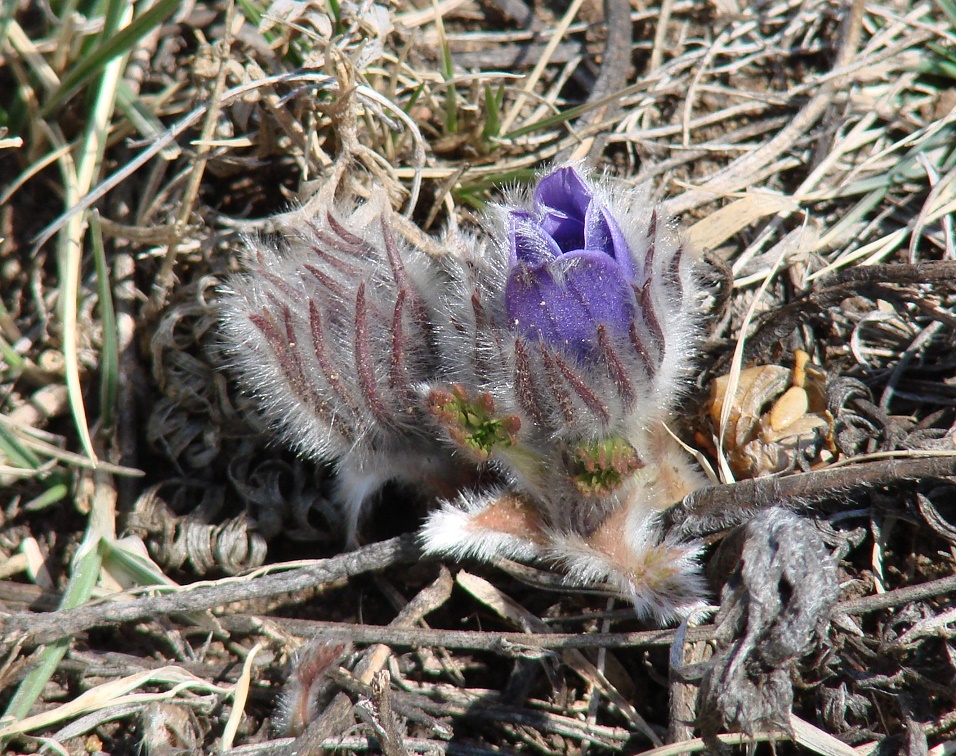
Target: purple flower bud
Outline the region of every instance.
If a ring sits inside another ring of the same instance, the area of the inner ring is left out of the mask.
[[[704,590],[695,565],[700,545],[673,542],[662,533],[656,513],[705,482],[666,428],[696,344],[700,285],[693,252],[687,254],[678,233],[637,195],[618,186],[594,184],[571,167],[558,167],[542,179],[530,199],[518,196],[489,214],[487,239],[448,235],[446,255],[431,257],[397,233],[384,191],[365,202],[331,207],[328,198],[287,219],[280,247],[253,239],[246,274],[233,277],[222,295],[223,329],[244,387],[259,397],[261,409],[283,438],[314,457],[335,462],[338,478],[333,495],[341,507],[347,535],[354,543],[361,513],[387,481],[411,482],[426,495],[461,494],[430,517],[422,535],[429,551],[489,559],[499,556],[562,562],[572,576],[589,584],[607,584],[632,598],[639,613],[667,620],[691,611]],[[307,720],[315,699],[312,664],[308,662],[284,708],[289,724]]]
[[[526,337],[546,342],[588,361],[592,360],[598,348],[598,328],[603,324],[612,337],[627,337],[638,306],[633,285],[634,274],[631,254],[623,234],[607,207],[595,197],[589,185],[572,167],[563,167],[543,178],[534,193],[534,212],[515,210],[509,212],[510,271],[505,287],[505,308],[514,330]]]

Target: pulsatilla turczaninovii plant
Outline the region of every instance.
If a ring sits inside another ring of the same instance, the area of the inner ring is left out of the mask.
[[[221,297],[223,331],[235,356],[237,374],[281,436],[301,452],[337,465],[336,498],[353,541],[364,511],[387,480],[410,482],[441,502],[422,526],[425,549],[458,557],[535,559],[561,563],[576,582],[606,585],[631,599],[639,614],[667,622],[700,605],[704,587],[696,563],[700,546],[662,538],[656,514],[704,482],[666,426],[677,403],[696,342],[695,318],[702,298],[696,259],[672,226],[633,194],[590,181],[574,166],[562,166],[542,177],[530,197],[513,196],[490,211],[481,236],[448,235],[443,256],[431,256],[398,234],[384,192],[363,203],[327,203],[293,214],[280,241],[250,240],[246,273],[233,278]],[[499,484],[482,489],[476,482],[483,466],[497,470]]]

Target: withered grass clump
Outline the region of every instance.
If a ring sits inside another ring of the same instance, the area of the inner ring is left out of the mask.
[[[303,753],[326,749],[420,753],[704,751],[751,741],[762,751],[943,753],[956,738],[956,359],[956,245],[953,226],[956,129],[956,6],[949,0],[921,3],[625,3],[444,0],[438,3],[258,2],[195,4],[112,1],[96,4],[9,2],[0,11],[0,518],[1,750],[127,753]],[[715,615],[702,612],[678,630],[648,630],[618,599],[571,584],[538,564],[448,565],[424,558],[413,536],[425,509],[414,486],[388,487],[358,550],[343,553],[328,471],[281,449],[227,371],[215,307],[218,287],[237,267],[242,235],[276,233],[276,218],[332,185],[360,199],[383,188],[402,234],[427,253],[441,255],[440,230],[474,231],[483,206],[502,188],[529,182],[540,167],[569,159],[647,190],[649,201],[683,220],[687,239],[706,253],[712,286],[705,345],[696,362],[696,388],[674,433],[695,450],[714,481],[665,513],[673,537],[702,538]],[[275,704],[296,650],[312,638],[350,651],[322,672],[320,705],[295,741],[274,730]]]

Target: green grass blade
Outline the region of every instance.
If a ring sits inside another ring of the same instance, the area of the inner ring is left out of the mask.
[[[485,122],[482,133],[484,139],[487,143],[496,138],[500,135],[501,120],[500,119],[500,107],[504,91],[503,87],[499,87],[497,93],[493,92],[491,84],[486,82],[484,87],[486,110]]]
[[[69,494],[71,489],[67,483],[63,482],[63,475],[58,473],[50,477],[50,484],[46,490],[38,496],[28,501],[23,507],[24,511],[34,512],[42,510],[64,499]]]
[[[445,126],[447,134],[457,134],[458,127],[457,91],[452,81],[454,77],[454,68],[450,50],[447,40],[441,14],[436,14],[435,21],[439,39],[440,61],[440,72],[443,79],[447,84],[445,91]]]
[[[237,5],[248,21],[250,21],[253,25],[258,26],[262,20],[262,11],[255,3],[250,0],[238,0]]]
[[[105,65],[116,58],[129,52],[132,47],[147,34],[168,19],[180,5],[179,0],[157,0],[159,1],[125,27],[113,35],[106,38],[92,50],[77,61],[62,80],[59,86],[50,96],[40,110],[40,118],[46,117],[54,111],[83,85],[100,72]]]
[[[157,139],[167,129],[143,101],[132,89],[127,81],[123,79],[118,83],[116,105],[130,123],[147,142]],[[161,153],[163,159],[174,160],[179,156],[180,151],[177,145],[172,145]]]
[[[100,389],[101,409],[101,418],[104,426],[112,428],[118,392],[119,370],[119,352],[117,327],[109,272],[103,242],[101,226],[98,213],[94,211],[90,216],[90,233],[97,280],[98,310],[102,326],[102,351],[100,363],[101,383]]]
[[[412,93],[406,103],[403,107],[403,111],[408,115],[424,91],[426,85],[423,81]]]
[[[30,449],[23,445],[17,437],[7,426],[5,422],[0,422],[0,452],[12,466],[24,469],[37,469],[42,465],[41,461]]]
[[[81,383],[78,356],[77,319],[80,291],[80,281],[84,233],[84,214],[73,215],[58,235],[57,256],[60,277],[59,306],[63,332],[64,369],[71,411],[84,452],[91,461],[96,461],[86,413]],[[92,102],[80,147],[75,173],[68,172],[66,183],[68,208],[76,204],[95,182],[104,154],[116,98],[117,86],[126,63],[126,56],[112,58],[104,67],[98,85],[93,93]],[[120,36],[130,27],[126,26],[116,37]],[[136,22],[127,18],[131,26]]]
[[[175,586],[176,584],[160,571],[157,565],[120,541],[103,541],[103,560],[104,566],[110,573],[121,572],[137,585],[146,586],[158,585]]]
[[[71,638],[64,638],[49,645],[38,653],[38,663],[21,682],[4,712],[4,716],[19,720],[25,717],[41,695],[47,683],[51,678],[69,647]],[[98,547],[99,536],[89,531],[77,554],[70,579],[60,604],[60,609],[69,609],[77,607],[89,600],[98,579],[101,563],[100,551]],[[96,538],[96,543],[89,543],[87,539]]]
[[[0,49],[4,48],[7,38],[9,28],[14,16],[18,4],[13,0],[3,0],[0,4]]]
[[[4,339],[0,336],[0,357],[8,368],[17,374],[22,369],[25,364],[25,359]]]

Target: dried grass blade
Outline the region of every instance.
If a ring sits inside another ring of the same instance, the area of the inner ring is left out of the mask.
[[[527,80],[523,89],[502,120],[501,131],[508,132],[519,115],[527,100],[529,95],[534,89],[551,60],[554,53],[583,4],[583,0],[573,0],[571,4],[555,28],[552,36]]]
[[[225,726],[219,748],[220,752],[227,752],[232,749],[234,740],[243,717],[252,677],[253,662],[257,654],[262,648],[262,643],[258,642],[250,649],[244,661],[241,674],[235,685],[233,695],[233,706]]]
[[[155,670],[148,670],[100,685],[87,691],[76,698],[54,709],[21,720],[0,728],[0,738],[5,738],[43,728],[78,715],[118,704],[122,701],[132,699],[126,694],[147,683],[172,684],[173,688],[162,694],[145,694],[135,697],[139,700],[160,700],[175,695],[184,690],[201,689],[216,693],[228,693],[229,689],[214,685],[176,666],[166,666]]]
[[[698,221],[686,233],[689,242],[696,248],[713,250],[729,238],[753,223],[760,218],[782,212],[795,212],[800,208],[797,200],[791,197],[767,192],[756,191],[748,192],[741,198]]]

